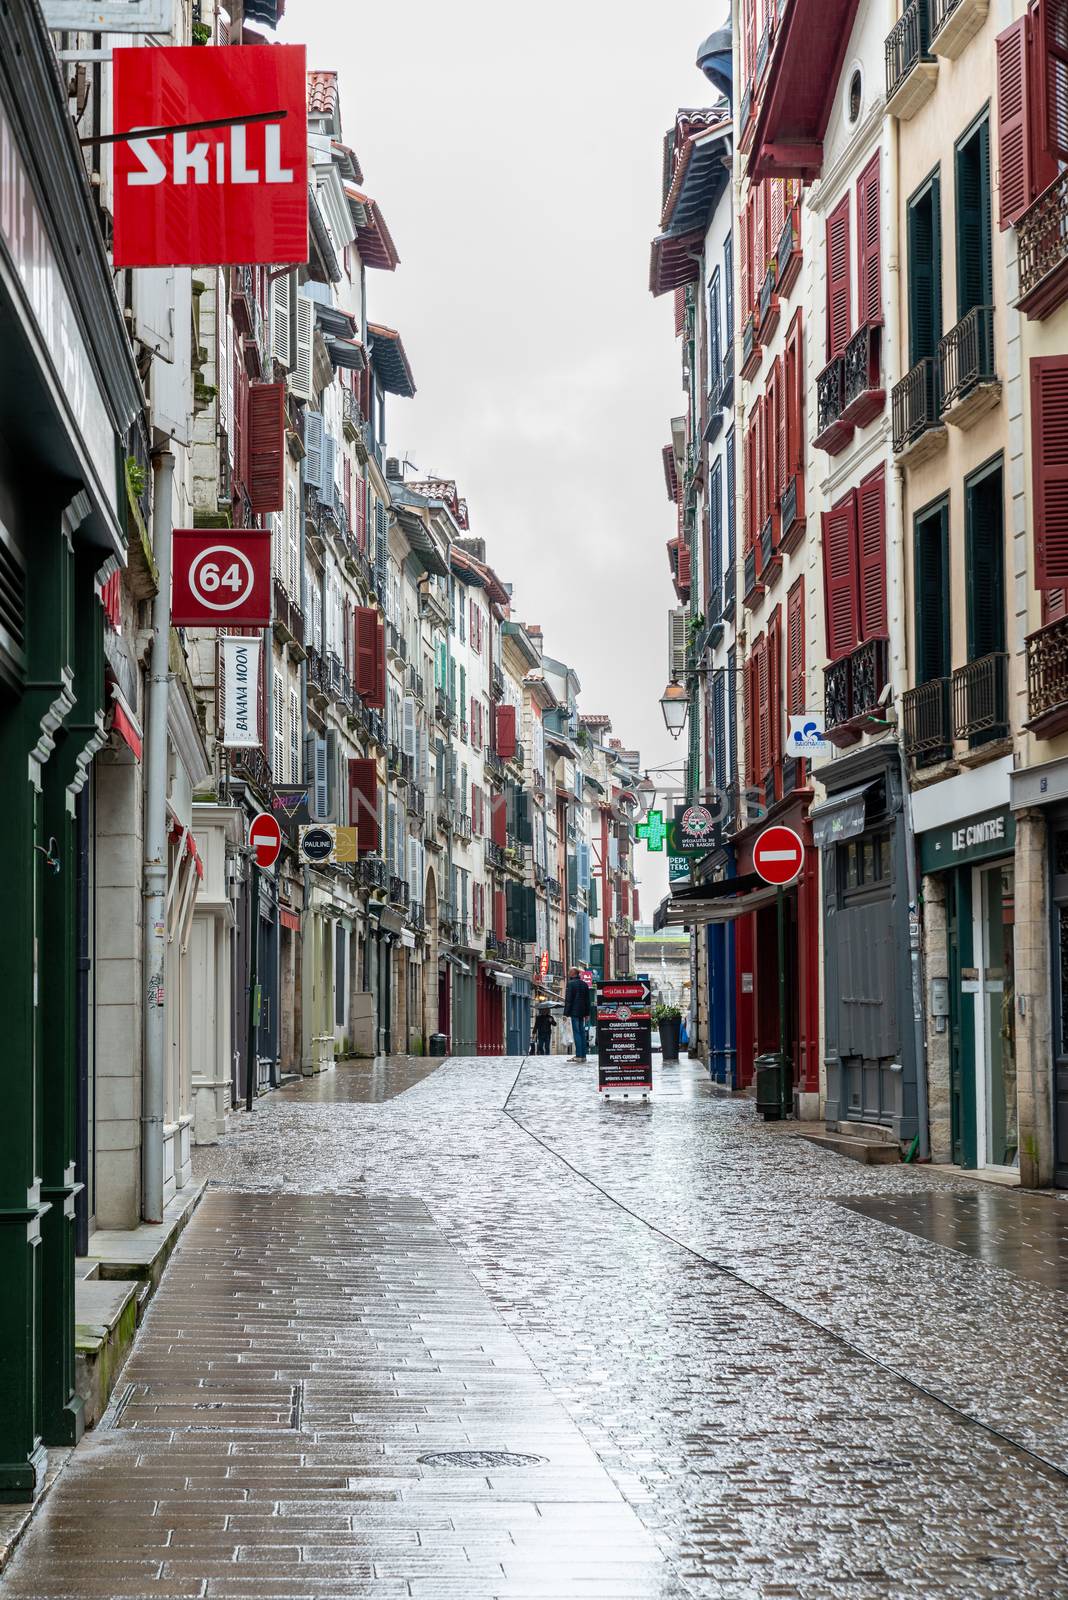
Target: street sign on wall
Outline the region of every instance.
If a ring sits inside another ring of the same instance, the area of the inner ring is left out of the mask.
[[[640,978],[627,980],[607,980],[599,984],[597,990],[597,1021],[598,1083],[599,1091],[612,1090],[650,1092],[652,1088],[652,1053],[650,991],[648,982]]]
[[[149,134],[114,143],[114,260],[116,266],[201,266],[258,263],[280,266],[308,261],[308,174],[305,49],[298,45],[243,45],[223,47],[116,48],[113,53],[115,133],[245,117],[263,119]]]
[[[252,529],[234,532],[194,529],[175,529],[172,539],[172,624],[176,626],[210,627],[231,626],[269,626],[271,618],[271,530]]]
[[[47,28],[54,31],[112,33],[110,32],[169,34],[173,26],[174,0],[43,0],[42,8]]]
[[[783,886],[793,881],[801,870],[804,857],[804,845],[799,835],[788,827],[777,825],[765,829],[756,839],[753,849],[754,868],[760,877],[769,884]]]

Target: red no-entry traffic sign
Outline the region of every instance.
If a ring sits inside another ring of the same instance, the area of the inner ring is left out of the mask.
[[[260,529],[225,532],[176,528],[172,539],[172,623],[176,626],[210,627],[267,626],[271,620],[271,531]]]
[[[772,885],[781,886],[790,883],[799,873],[802,867],[804,851],[803,841],[795,831],[785,826],[777,825],[765,829],[758,837],[754,844],[753,859],[755,870],[764,881]]]
[[[256,865],[261,869],[269,869],[274,865],[280,853],[282,838],[280,826],[276,818],[268,813],[259,813],[250,826],[249,841],[255,853]]]

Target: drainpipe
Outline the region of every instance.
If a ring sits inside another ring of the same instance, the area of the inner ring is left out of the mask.
[[[165,993],[167,854],[167,772],[172,518],[174,454],[165,450],[153,454],[154,485],[153,506],[153,552],[158,572],[158,588],[153,601],[151,646],[146,725],[143,882],[143,970],[145,982],[143,1036],[141,1214],[146,1223],[163,1221],[163,1130],[165,1099],[166,1019]]]
[[[895,737],[901,781],[909,938],[910,982],[917,1107],[918,1140],[917,1157],[922,1162],[930,1159],[928,1094],[916,839],[914,830],[907,760],[902,741],[900,712],[907,683],[907,642],[906,525],[903,467],[895,461],[890,478],[891,504],[888,508],[887,525],[895,531],[892,574],[894,592],[891,616],[894,635],[892,678],[894,704],[899,714]],[[903,305],[900,264],[899,161],[900,132],[897,119],[889,116],[886,120],[888,146],[887,161],[890,189],[890,230],[888,270],[889,302],[893,312],[886,322],[888,348],[883,352],[887,371],[904,370],[903,343],[900,339],[900,309]],[[896,22],[896,0],[890,0],[891,28]]]

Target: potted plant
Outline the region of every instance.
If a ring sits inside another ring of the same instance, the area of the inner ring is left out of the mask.
[[[681,1012],[678,1006],[658,1002],[652,1007],[652,1021],[658,1026],[663,1062],[677,1062],[679,1058],[679,1041],[681,1022]]]

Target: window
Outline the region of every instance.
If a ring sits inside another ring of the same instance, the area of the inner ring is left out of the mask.
[[[851,333],[850,280],[850,198],[847,191],[826,221],[827,321],[826,337],[828,361],[843,353]]]
[[[864,478],[858,488],[846,494],[823,518],[824,574],[828,659],[833,662],[852,652],[860,642],[886,636],[885,525],[884,469],[882,465]]]
[[[937,170],[909,200],[907,214],[908,305],[909,329],[909,365],[914,366],[923,360],[936,358],[942,329],[941,238],[940,176]]]
[[[950,615],[950,580],[948,546],[948,500],[943,500],[937,505],[916,514],[914,521],[914,609],[916,646],[915,677],[917,686],[947,678],[951,670]]]
[[[718,389],[720,381],[721,359],[720,331],[721,323],[721,293],[720,270],[718,266],[714,269],[709,283],[708,298],[708,389]]]
[[[882,831],[858,837],[838,846],[838,884],[844,898],[848,898],[851,892],[861,892],[879,887],[889,881],[891,874],[891,841],[889,832]]]
[[[967,645],[969,662],[1005,650],[1004,533],[1002,464],[1000,458],[966,479],[964,487],[967,594]]]
[[[723,574],[722,525],[722,459],[717,456],[711,466],[708,497],[709,559],[708,567],[711,592],[710,603],[712,610],[711,620],[716,620],[722,607],[721,587]]]
[[[804,612],[804,578],[799,577],[789,591],[787,602],[786,706],[786,710],[790,716],[803,714],[806,709],[806,686]]]
[[[1058,161],[1068,160],[1068,40],[1064,0],[1042,0],[996,37],[999,166],[999,226],[1004,229],[1018,221],[1031,203],[1057,176]]]
[[[734,296],[733,273],[733,243],[732,236],[729,232],[723,245],[723,271],[726,342],[728,347],[734,342]]]
[[[991,207],[989,156],[989,125],[986,113],[958,142],[955,149],[957,320],[961,320],[977,306],[990,306],[992,298]]]
[[[735,432],[732,426],[726,434],[725,447],[726,469],[726,508],[727,550],[726,571],[733,572],[736,560],[736,509],[735,488],[736,479],[735,462]]]
[[[805,376],[802,323],[802,312],[799,307],[791,322],[787,335],[783,376],[784,392],[784,487],[792,477],[798,477],[798,501],[797,516],[802,521],[804,517],[803,489],[804,454]]]
[[[1032,456],[1032,499],[1035,547],[1034,552],[1036,586],[1045,591],[1063,590],[1068,584],[1068,356],[1049,356],[1032,359],[1030,363]],[[1063,615],[1063,600],[1053,615]]]
[[[862,106],[862,99],[863,83],[861,71],[858,67],[852,74],[849,83],[847,102],[847,119],[850,126],[855,125],[859,119]]]
[[[858,296],[857,315],[858,327],[880,324],[882,320],[881,285],[881,224],[880,157],[877,151],[860,175],[857,185],[857,206]]]

